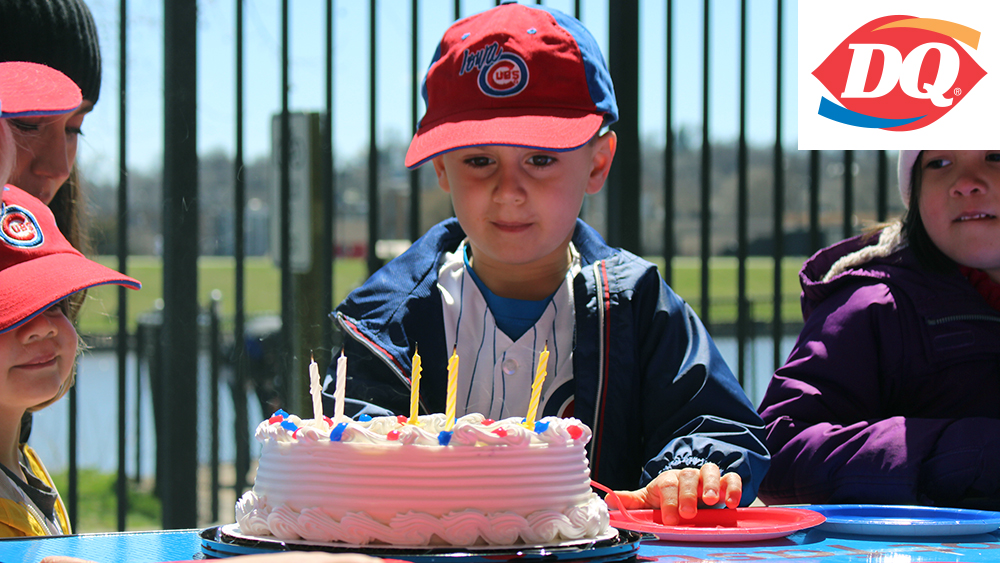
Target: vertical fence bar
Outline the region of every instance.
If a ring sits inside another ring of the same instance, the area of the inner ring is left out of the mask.
[[[419,121],[418,111],[419,91],[421,76],[419,68],[419,0],[411,0],[411,90],[410,95],[411,131],[416,131]],[[410,208],[409,237],[411,241],[416,241],[422,233],[420,222],[421,192],[420,170],[415,168],[409,172],[410,188]]]
[[[700,257],[701,261],[700,282],[700,314],[705,327],[710,329],[710,298],[709,275],[711,246],[710,242],[711,204],[711,152],[709,116],[710,88],[710,0],[703,0],[703,52],[702,133],[701,166],[700,217]]]
[[[581,0],[575,0],[574,3],[574,15],[577,19],[581,19]],[[669,3],[673,0],[668,0]]]
[[[608,242],[613,246],[619,246],[641,255],[640,218],[640,171],[641,165],[638,123],[639,100],[638,35],[639,19],[638,2],[611,1],[608,6],[609,50],[608,60],[619,110],[619,120],[616,125],[617,141],[615,165],[611,167],[607,183],[609,188],[606,192]]]
[[[844,178],[843,179],[843,238],[850,238],[854,233],[853,221],[854,211],[853,167],[854,165],[854,154],[852,150],[845,150],[843,157]]]
[[[335,241],[336,209],[336,181],[334,163],[333,131],[334,117],[333,79],[334,65],[334,0],[326,0],[326,9],[325,105],[326,111],[322,126],[324,172],[323,173],[323,194],[324,214],[323,243],[326,247],[325,256],[322,266],[323,306],[326,311],[332,311],[334,306],[335,284],[334,268],[336,260]],[[326,347],[332,347],[334,333],[332,320],[329,315],[323,315],[322,339]]]
[[[876,206],[876,218],[879,223],[886,222],[888,215],[888,201],[889,169],[887,153],[884,149],[877,151],[878,168]]]
[[[215,522],[219,520],[219,449],[220,443],[219,426],[213,422],[219,421],[219,384],[221,364],[220,351],[220,316],[221,292],[216,288],[212,293],[209,308],[209,318],[210,395],[211,430],[210,435],[210,499],[211,521]]]
[[[782,279],[784,250],[784,205],[785,193],[784,158],[782,133],[783,43],[783,0],[776,0],[776,73],[775,122],[774,172],[773,251],[773,299],[772,322],[773,366],[775,370],[782,365],[781,342],[783,335],[783,283]]]
[[[281,129],[280,164],[280,238],[282,339],[281,365],[285,373],[289,373],[292,365],[294,311],[291,263],[290,230],[291,219],[290,212],[291,181],[290,174],[291,142],[289,100],[289,0],[281,0],[281,110],[280,125]],[[290,406],[292,398],[291,377],[282,377],[282,404]]]
[[[164,259],[163,264],[164,310],[164,369],[166,408],[172,418],[164,431],[171,469],[164,474],[163,499],[163,524],[165,529],[193,527],[197,525],[197,490],[192,484],[197,482],[198,458],[197,449],[190,446],[199,436],[197,410],[199,336],[197,328],[200,307],[197,300],[199,221],[197,130],[197,0],[173,0],[164,3],[164,151],[163,174]]]
[[[820,189],[821,179],[820,175],[821,159],[821,153],[817,150],[810,151],[809,170],[809,212],[810,250],[813,254],[820,249],[823,243],[822,238],[819,212],[820,202]]]
[[[69,416],[68,473],[68,491],[66,501],[67,512],[71,528],[75,531],[78,526],[78,476],[78,424],[77,420],[78,414],[78,387],[80,383],[80,366],[78,361],[76,367],[76,384],[70,387],[68,394],[69,402],[68,406]]]
[[[127,133],[127,0],[119,0],[119,178],[117,207],[118,215],[117,235],[118,241],[118,270],[127,275],[128,239],[128,196]],[[126,426],[127,376],[128,332],[127,288],[118,285],[118,328],[117,343],[118,381],[118,461],[116,486],[117,508],[117,531],[124,531],[126,527],[126,517],[128,509],[126,459]]]
[[[141,322],[136,325],[135,334],[135,395],[136,399],[135,418],[135,472],[134,481],[137,483],[141,481],[142,453],[142,426],[141,422],[142,416],[142,372],[141,368],[142,362],[145,356],[146,336],[146,328]]]
[[[369,55],[370,59],[369,72],[369,140],[368,163],[368,247],[367,252],[368,274],[372,274],[381,267],[381,262],[376,253],[376,244],[379,239],[380,221],[380,202],[378,184],[378,159],[377,118],[377,0],[369,0]]]
[[[244,31],[243,0],[236,0],[235,61],[235,144],[234,167],[235,293],[234,298],[234,389],[232,393],[234,405],[234,430],[236,453],[234,466],[235,476],[233,486],[236,498],[240,498],[246,487],[246,479],[250,464],[249,453],[249,424],[247,407],[247,368],[245,317],[245,237],[246,179],[244,165]]]
[[[673,261],[675,246],[674,238],[675,232],[674,214],[675,150],[673,132],[672,94],[673,84],[673,0],[667,0],[666,9],[666,55],[665,114],[665,127],[666,133],[664,153],[664,207],[663,248],[664,268],[662,273],[667,285],[673,284]]]
[[[737,220],[738,270],[737,321],[737,375],[740,385],[744,387],[746,367],[746,348],[748,313],[746,305],[747,299],[747,274],[746,270],[748,235],[748,160],[746,138],[746,112],[747,100],[746,96],[747,40],[747,9],[746,0],[740,0],[740,20],[739,123],[738,158],[738,216]]]

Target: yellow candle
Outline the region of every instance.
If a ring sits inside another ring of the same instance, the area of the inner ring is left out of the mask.
[[[456,408],[457,386],[457,375],[459,364],[459,357],[457,354],[457,346],[453,349],[453,353],[449,359],[448,366],[447,394],[446,401],[446,423],[445,430],[449,431],[454,427]]]
[[[310,392],[312,397],[314,416],[314,421],[322,422],[323,418],[322,405],[322,390],[318,366],[311,353],[311,362],[309,366],[310,386]]]
[[[335,402],[335,415],[333,419],[335,424],[341,422],[344,417],[344,408],[345,396],[347,360],[342,350],[341,356],[338,358],[336,376],[336,386],[334,394]]]
[[[545,346],[540,356],[534,380],[532,384],[532,389],[527,416],[524,425],[526,428],[533,429],[538,407],[543,383],[547,373],[547,363],[549,355],[546,342]]]
[[[412,360],[411,385],[410,416],[408,422],[409,424],[418,424],[419,388],[419,384],[421,376],[421,359],[416,348]]]

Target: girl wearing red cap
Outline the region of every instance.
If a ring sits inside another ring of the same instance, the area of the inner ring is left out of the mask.
[[[807,261],[801,273],[805,326],[785,366],[776,371],[760,407],[774,459],[758,494],[768,503],[845,503],[920,504],[1000,510],[1000,370],[1000,151],[925,150],[899,152],[899,185],[907,210],[902,219],[871,235],[856,236],[821,251]]]
[[[72,384],[78,340],[74,327],[66,315],[69,297],[79,291],[99,285],[112,284],[138,289],[139,282],[87,259],[70,245],[57,228],[52,212],[36,198],[13,186],[6,186],[0,210],[0,536],[32,536],[70,533],[68,520],[60,498],[43,464],[31,448],[20,440],[21,422],[24,415],[48,406],[63,396]]]

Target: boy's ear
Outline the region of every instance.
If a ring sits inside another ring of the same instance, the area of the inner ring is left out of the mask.
[[[607,178],[617,147],[617,138],[614,131],[609,131],[594,140],[592,148],[592,165],[590,175],[587,186],[586,193],[592,195],[598,193],[602,188]]]
[[[444,165],[442,156],[439,156],[432,159],[432,163],[434,167],[438,183],[441,189],[447,193],[450,193],[450,187],[447,176],[447,173]]]

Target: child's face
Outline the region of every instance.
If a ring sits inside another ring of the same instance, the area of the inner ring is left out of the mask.
[[[1000,281],[1000,151],[924,151],[921,155],[922,176],[918,206],[921,217],[930,238],[943,253],[959,264],[983,270],[995,281]]]
[[[9,124],[13,132],[17,148],[16,166],[8,182],[29,193],[48,205],[68,178],[76,157],[78,138],[80,134],[84,119],[93,106],[91,102],[86,101],[75,111],[65,115],[46,117],[33,117],[9,119]]]
[[[50,308],[19,327],[0,334],[0,407],[22,412],[52,399],[59,393],[60,388],[70,375],[77,350],[77,336],[74,328],[59,305]]]
[[[450,193],[457,218],[469,238],[477,262],[489,261],[495,265],[514,266],[539,266],[550,260],[565,262],[565,249],[572,236],[585,194],[596,194],[602,187],[613,159],[616,141],[613,133],[608,133],[573,151],[561,152],[493,145],[456,150],[435,158],[433,162],[440,186]]]

